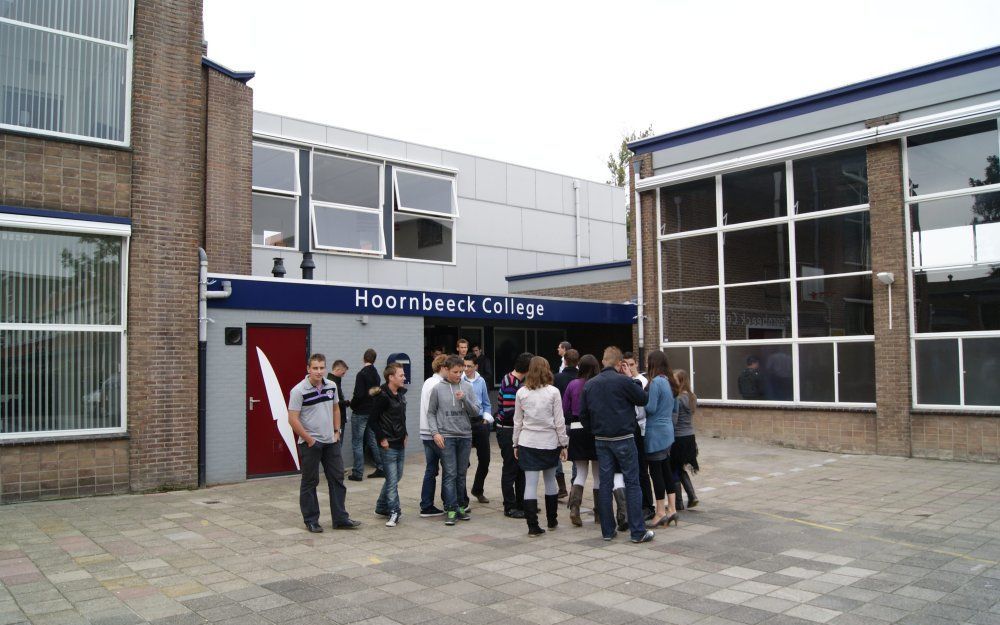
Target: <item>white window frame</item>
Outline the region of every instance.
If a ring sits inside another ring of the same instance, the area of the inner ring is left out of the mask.
[[[253,145],[292,153],[294,158],[294,173],[295,189],[293,193],[286,190],[256,186],[252,186],[252,194],[285,198],[294,200],[295,210],[293,234],[295,240],[291,246],[279,246],[251,243],[252,248],[277,250],[286,252],[299,250],[299,203],[301,191],[300,176],[299,149],[258,141],[253,141]],[[252,220],[252,197],[251,199],[251,222]]]
[[[384,223],[385,188],[385,161],[380,161],[357,158],[333,151],[311,148],[310,153],[309,173],[310,229],[311,236],[310,251],[315,252],[326,252],[374,258],[381,258],[386,254],[386,249]],[[313,200],[314,172],[314,164],[316,154],[323,156],[364,163],[378,167],[379,176],[378,189],[378,208],[363,207],[331,202]],[[379,221],[379,250],[364,250],[359,248],[319,245],[316,233],[315,210],[316,206],[377,214]]]
[[[393,259],[409,262],[413,262],[451,266],[457,266],[457,250],[459,209],[456,177],[433,173],[402,167],[394,167],[392,171],[394,200],[392,213],[393,217],[393,244],[392,255]],[[452,261],[440,261],[399,256],[396,254],[395,217],[397,212],[422,218],[427,218],[444,222],[450,221],[452,225]],[[400,197],[397,174],[400,171],[411,174],[445,180],[451,183],[454,213],[450,215],[430,211],[406,208],[399,202]]]
[[[838,344],[850,342],[874,343],[874,335],[799,337],[798,304],[800,283],[817,280],[818,276],[798,276],[796,252],[796,223],[829,217],[870,212],[870,203],[799,213],[795,212],[793,159],[754,163],[751,168],[764,167],[784,161],[785,169],[786,215],[754,221],[723,225],[722,172],[655,186],[655,199],[658,295],[658,318],[661,348],[688,348],[688,362],[693,366],[693,347],[715,347],[719,348],[721,399],[699,398],[699,403],[709,405],[787,406],[824,408],[839,407],[866,409],[875,408],[875,402],[839,402],[839,372],[837,368]],[[745,345],[790,345],[793,365],[793,399],[788,401],[750,400],[729,397],[727,346]],[[789,284],[790,302],[791,336],[775,339],[727,338],[726,333],[726,288],[778,284]],[[788,252],[787,259],[789,277],[738,283],[725,283],[724,233],[786,224]],[[670,342],[665,335],[664,297],[667,293],[716,289],[718,296],[719,340]],[[717,247],[717,284],[705,286],[665,289],[663,283],[662,245],[667,241],[715,234]],[[664,234],[661,213],[661,191],[674,185],[709,178],[714,179],[716,198],[716,226],[668,234]],[[800,373],[798,345],[808,343],[833,344],[835,398],[833,402],[809,402],[800,400]],[[822,275],[821,279],[830,279],[872,275],[872,269]],[[796,154],[796,160],[832,152],[828,150],[814,154]],[[697,371],[689,372],[695,392]]]
[[[946,198],[970,196],[1000,191],[1000,184],[984,185],[915,196],[910,194],[909,181],[909,165],[907,141],[909,137],[936,130],[932,129],[919,133],[912,133],[901,137],[902,159],[903,205],[906,239],[907,297],[909,328],[911,378],[911,405],[913,409],[927,409],[966,413],[994,413],[1000,410],[1000,405],[966,405],[963,343],[965,339],[988,338],[1000,338],[1000,330],[957,332],[934,332],[918,333],[916,327],[914,277],[917,272],[978,267],[996,265],[995,261],[959,265],[939,266],[914,265],[912,238],[913,234],[910,213],[911,204]],[[958,354],[959,404],[918,404],[916,341],[927,341],[932,340],[957,340]],[[997,148],[1000,155],[1000,118],[993,117],[967,122],[971,124],[993,119],[997,125]]]
[[[61,36],[126,50],[125,75],[123,140],[119,141],[57,131],[0,123],[0,129],[41,136],[61,138],[93,144],[126,147],[131,146],[132,100],[133,83],[135,0],[128,0],[128,10],[127,43],[123,44],[70,32],[0,17],[0,22]]]
[[[97,435],[122,434],[127,433],[128,417],[128,405],[127,400],[128,382],[128,320],[127,315],[129,250],[131,226],[124,224],[68,219],[41,217],[0,213],[0,227],[39,230],[77,234],[97,234],[115,236],[122,238],[120,289],[120,323],[111,325],[53,324],[29,323],[0,323],[0,330],[86,332],[118,333],[120,337],[120,400],[121,412],[119,426],[110,428],[94,428],[74,430],[59,430],[13,433],[0,433],[0,441],[32,439],[50,439],[85,438]]]

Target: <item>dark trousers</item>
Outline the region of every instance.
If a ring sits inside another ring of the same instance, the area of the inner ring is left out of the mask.
[[[637,447],[637,453],[639,476],[639,483],[642,494],[642,506],[646,509],[653,509],[654,505],[653,500],[653,494],[650,483],[650,469],[646,457],[644,439],[641,435],[637,433],[635,438]]]
[[[475,451],[477,460],[477,467],[472,487],[472,494],[476,496],[484,494],[484,483],[489,471],[489,467],[491,454],[490,445],[490,425],[487,423],[472,425],[472,445]]]
[[[525,478],[524,473],[520,468],[514,455],[513,444],[513,428],[498,428],[496,434],[502,458],[501,488],[505,512],[512,509],[523,509]]]
[[[595,443],[599,465],[599,482],[600,486],[598,506],[603,536],[607,538],[615,535],[616,523],[612,508],[612,492],[615,472],[622,472],[625,481],[627,516],[631,539],[639,539],[644,535],[646,530],[642,513],[642,498],[639,483],[637,450],[633,439],[609,441],[597,439]]]
[[[649,470],[652,480],[655,497],[657,501],[666,499],[666,494],[672,493],[677,494],[675,478],[670,466],[669,456],[661,461],[649,461]]]
[[[319,468],[321,464],[328,484],[333,525],[344,524],[350,520],[345,506],[346,490],[344,483],[344,468],[341,450],[343,445],[339,441],[333,444],[316,442],[312,447],[300,442],[298,448],[301,468],[300,505],[304,523],[317,523],[320,517],[319,503],[316,490],[319,482]]]
[[[422,440],[425,458],[425,470],[422,485],[420,507],[421,512],[427,511],[434,507],[434,500],[436,488],[436,481],[439,474],[441,459],[441,450],[433,440]]]

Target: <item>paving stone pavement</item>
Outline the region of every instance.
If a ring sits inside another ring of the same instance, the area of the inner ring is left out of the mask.
[[[0,623],[127,625],[145,622],[173,625],[213,622],[234,624],[507,624],[564,625],[673,623],[724,624],[1000,624],[1000,466],[869,456],[848,456],[709,439],[700,442],[703,471],[695,478],[701,504],[682,514],[679,527],[659,530],[653,543],[604,542],[589,513],[582,528],[573,528],[562,511],[558,530],[528,540],[524,522],[502,517],[498,489],[498,452],[488,482],[489,505],[474,505],[471,521],[446,528],[441,518],[421,519],[416,513],[423,458],[411,456],[400,488],[405,517],[397,528],[386,528],[371,510],[383,481],[348,482],[348,508],[365,526],[357,531],[330,531],[327,502],[322,496],[324,535],[307,534],[298,511],[296,477],[275,478],[193,491],[19,504],[0,507]]]

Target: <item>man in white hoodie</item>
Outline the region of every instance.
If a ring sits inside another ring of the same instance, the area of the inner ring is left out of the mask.
[[[447,356],[440,354],[433,359],[432,364],[433,375],[424,382],[421,392],[420,411],[420,435],[423,445],[426,463],[421,493],[420,510],[420,516],[426,518],[444,515],[444,511],[434,505],[437,478],[440,472],[441,458],[441,450],[434,442],[430,431],[427,417],[430,397],[434,389],[444,378],[447,368],[445,364],[447,360]]]

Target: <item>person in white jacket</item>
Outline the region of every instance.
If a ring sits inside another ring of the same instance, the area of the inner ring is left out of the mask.
[[[428,414],[429,400],[434,388],[441,382],[447,369],[446,365],[447,355],[442,354],[435,357],[432,363],[433,375],[425,381],[421,389],[420,410],[420,435],[424,451],[426,463],[421,491],[420,516],[426,518],[444,515],[444,510],[433,505],[437,483],[441,467],[441,450],[435,443],[431,434],[427,416]]]

